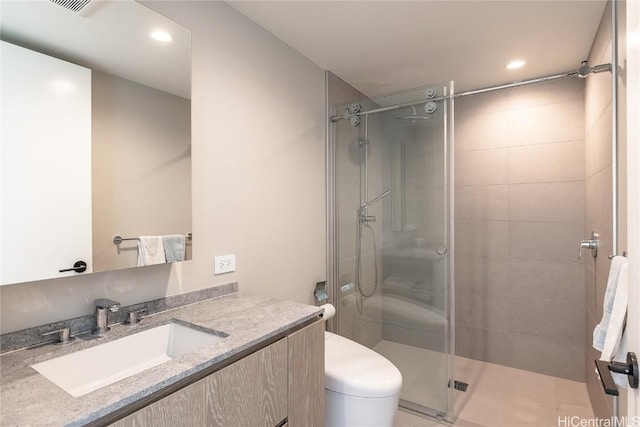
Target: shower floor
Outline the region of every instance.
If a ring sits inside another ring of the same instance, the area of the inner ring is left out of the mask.
[[[458,415],[455,427],[555,427],[571,423],[559,423],[559,419],[575,417],[586,420],[594,419],[585,384],[578,382],[489,363],[455,356],[455,379],[470,384],[466,392],[456,391],[455,411]],[[402,399],[418,402],[444,403],[444,397],[431,391],[436,388],[428,385],[444,383],[442,369],[431,370],[419,368],[431,366],[444,366],[441,353],[383,340],[374,349],[392,361],[403,374],[403,383]],[[427,419],[399,410],[396,418],[395,427],[434,427],[442,425],[432,420]]]

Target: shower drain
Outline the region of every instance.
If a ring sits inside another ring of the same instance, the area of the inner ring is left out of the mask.
[[[456,390],[464,392],[466,392],[468,387],[468,383],[462,382],[463,381],[454,380],[454,384],[453,388]],[[451,381],[449,381],[448,386],[450,389],[451,387]]]

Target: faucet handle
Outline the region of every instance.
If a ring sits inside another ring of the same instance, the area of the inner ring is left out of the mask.
[[[67,344],[76,339],[70,335],[70,327],[66,327],[61,329],[52,331],[45,333],[42,334],[43,337],[51,335],[58,334],[57,338],[57,342],[54,344]]]
[[[127,321],[126,319],[125,324],[132,325],[139,323],[142,318],[142,316],[144,316],[148,314],[148,310],[146,309],[139,309],[141,310],[130,311],[127,316]]]
[[[579,254],[578,259],[581,259],[583,249],[591,249],[593,257],[597,257],[597,255],[599,244],[599,234],[594,231],[591,235],[591,240],[584,240],[580,241],[579,248]]]

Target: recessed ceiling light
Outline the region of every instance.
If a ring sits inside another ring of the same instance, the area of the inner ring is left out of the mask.
[[[525,65],[525,61],[521,60],[514,60],[507,64],[506,68],[511,70],[520,68],[524,66]]]
[[[159,41],[164,42],[168,42],[173,40],[173,37],[168,32],[160,30],[156,30],[156,31],[151,32],[151,37],[156,40]]]

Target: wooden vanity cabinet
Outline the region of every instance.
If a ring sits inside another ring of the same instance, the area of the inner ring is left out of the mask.
[[[179,426],[236,427],[313,426],[322,427],[324,423],[324,321],[318,321],[253,353],[242,359],[114,423],[112,427],[174,427]]]
[[[325,322],[319,321],[307,327],[288,336],[288,360],[289,368],[288,394],[289,398],[288,413],[288,423],[289,427],[308,426],[324,427],[324,421],[324,346],[325,342],[324,338]]]

